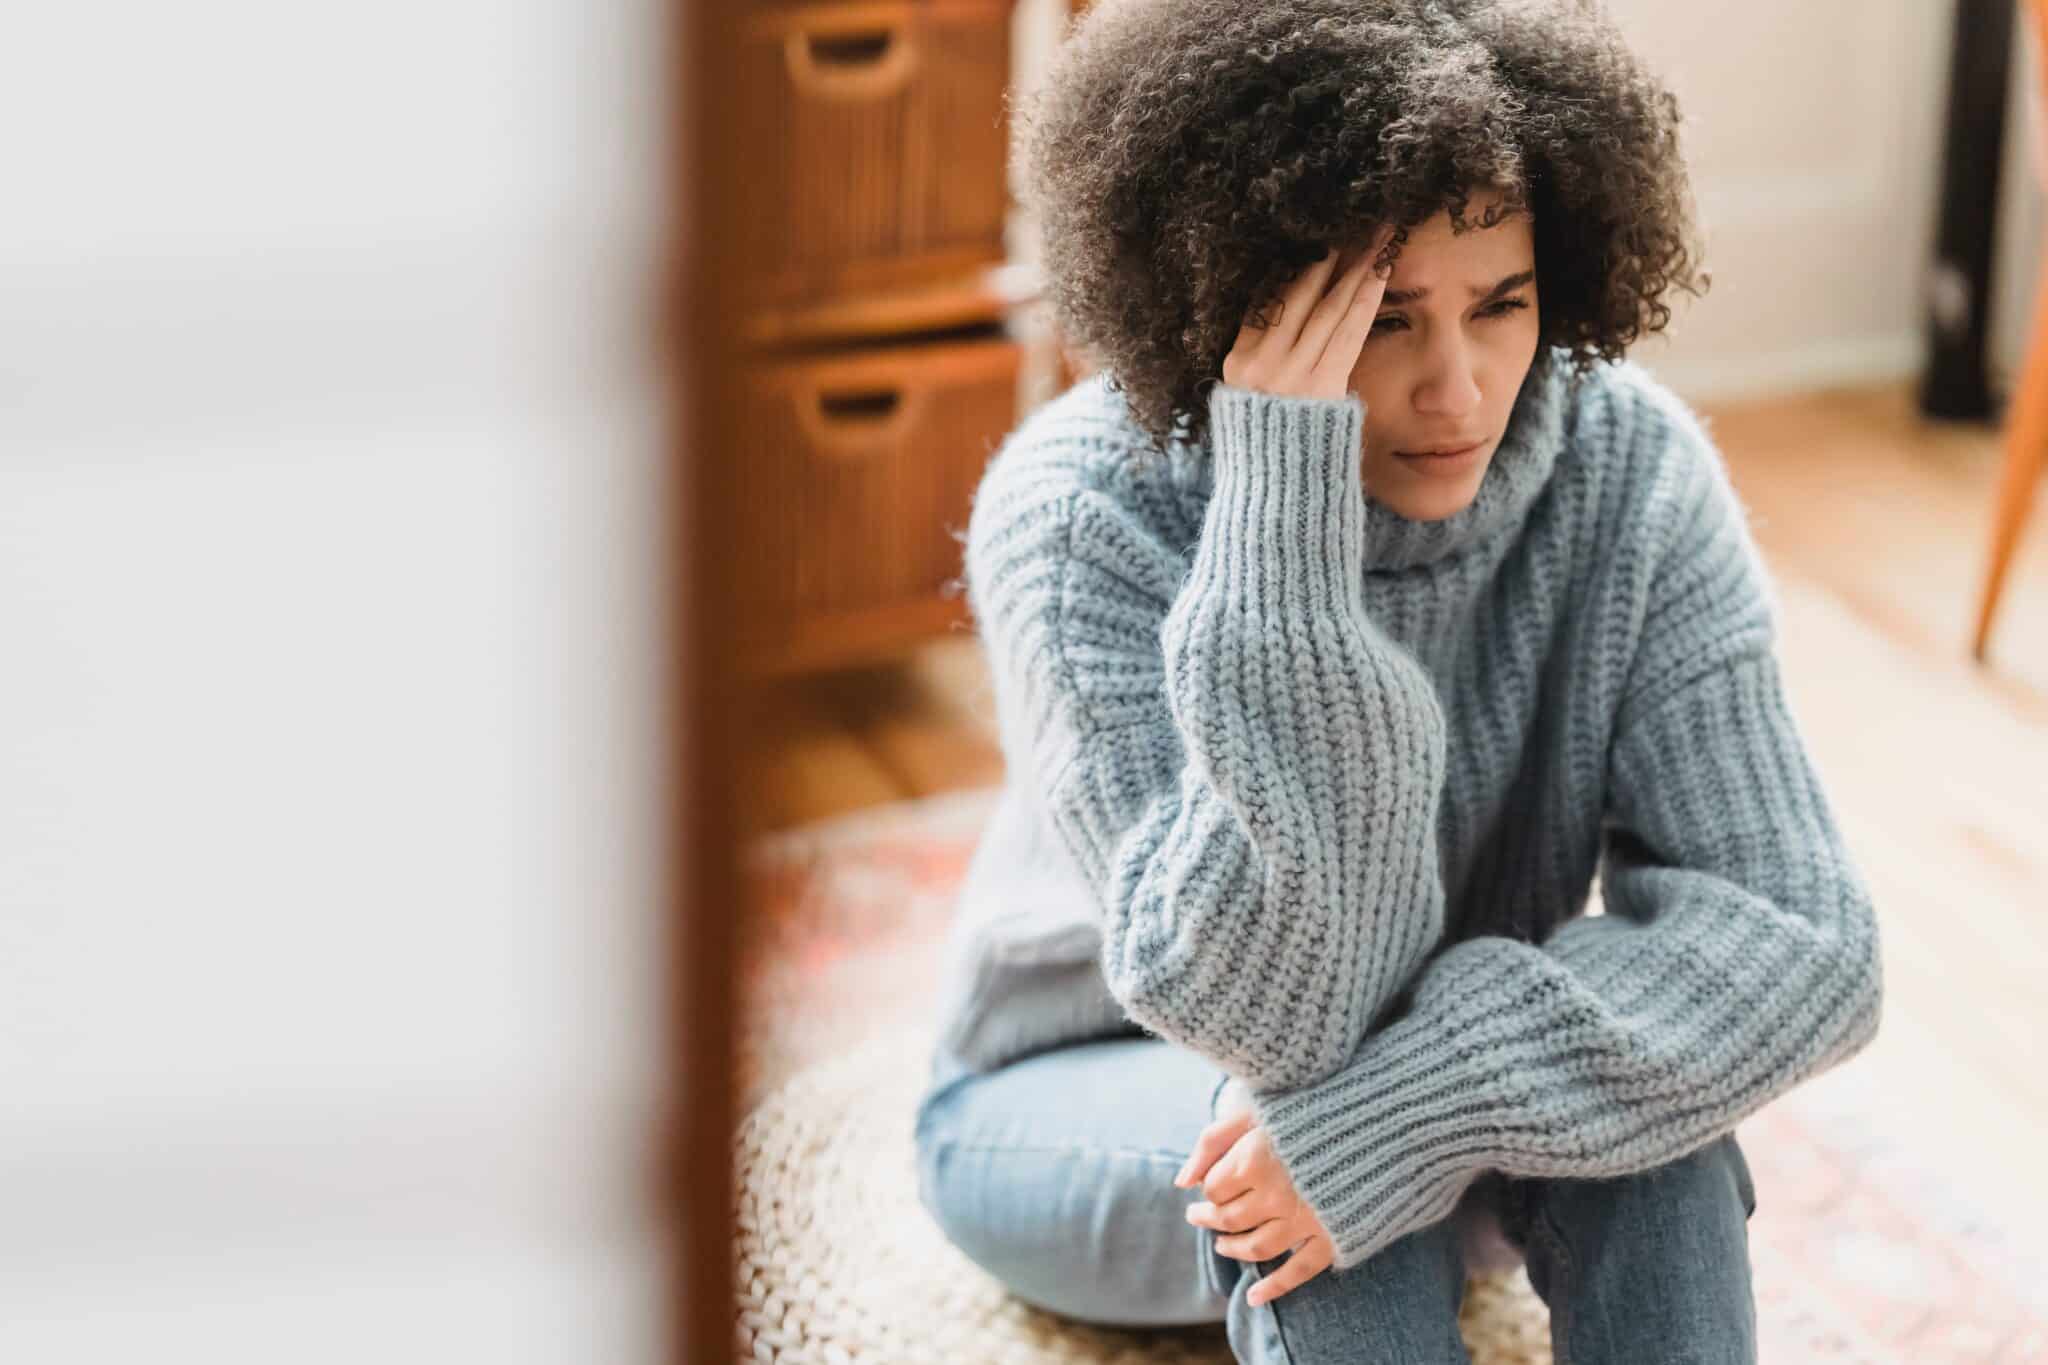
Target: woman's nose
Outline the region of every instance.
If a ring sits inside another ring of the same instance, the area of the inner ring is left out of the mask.
[[[1416,390],[1414,404],[1417,411],[1462,420],[1477,409],[1481,395],[1471,358],[1460,347],[1451,346],[1431,357],[1429,372]]]

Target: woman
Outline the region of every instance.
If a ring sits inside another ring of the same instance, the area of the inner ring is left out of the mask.
[[[1059,321],[1105,368],[1025,419],[988,465],[966,532],[966,585],[990,665],[1010,776],[964,887],[930,1088],[917,1114],[922,1195],[949,1238],[1023,1298],[1078,1319],[1135,1325],[1223,1320],[1241,1361],[1464,1361],[1456,1314],[1479,1231],[1497,1232],[1548,1302],[1560,1361],[1754,1360],[1747,1229],[1755,1194],[1733,1130],[1741,1119],[1870,1042],[1882,1010],[1877,921],[1782,693],[1769,582],[1718,454],[1690,411],[1623,351],[1667,323],[1669,290],[1699,288],[1674,103],[1590,5],[1366,0],[1134,0],[1097,6],[1070,35],[1019,142]],[[1585,914],[1597,872],[1606,913]]]

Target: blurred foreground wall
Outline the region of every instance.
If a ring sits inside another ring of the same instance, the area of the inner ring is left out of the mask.
[[[647,342],[661,199],[661,13],[651,0],[440,0],[280,6],[223,0],[164,6],[87,1],[11,14],[0,60],[0,766],[0,1361],[635,1361],[656,1353],[658,1275],[640,1201],[654,1072],[659,438]]]

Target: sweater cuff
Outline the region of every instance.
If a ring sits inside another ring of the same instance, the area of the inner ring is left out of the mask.
[[[1217,545],[1211,551],[1217,591],[1262,615],[1278,610],[1292,616],[1305,607],[1323,613],[1357,593],[1363,570],[1367,531],[1361,451],[1364,406],[1354,395],[1339,400],[1282,396],[1218,383],[1209,396],[1215,464],[1209,519]]]
[[[1218,382],[1210,390],[1209,407],[1215,455],[1219,470],[1226,468],[1243,472],[1276,489],[1327,488],[1347,474],[1349,486],[1362,493],[1363,477],[1361,462],[1364,404],[1354,393],[1337,399],[1279,395]]]
[[[1333,1239],[1337,1268],[1356,1266],[1399,1238],[1447,1218],[1502,1144],[1497,1130],[1503,1102],[1487,1083],[1488,1077],[1460,1067],[1458,1050],[1445,1044],[1441,1020],[1421,1021],[1410,1016],[1372,1035],[1353,1061],[1331,1077],[1294,1091],[1254,1093],[1253,1112],[1299,1195],[1309,1205]]]

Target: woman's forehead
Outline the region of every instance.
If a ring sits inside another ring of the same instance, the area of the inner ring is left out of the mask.
[[[1527,267],[1533,261],[1533,237],[1527,217],[1508,218],[1487,228],[1468,227],[1463,233],[1454,233],[1446,215],[1440,215],[1410,232],[1395,262],[1388,289],[1431,290],[1446,286],[1455,289],[1463,283],[1484,292],[1510,271]]]

